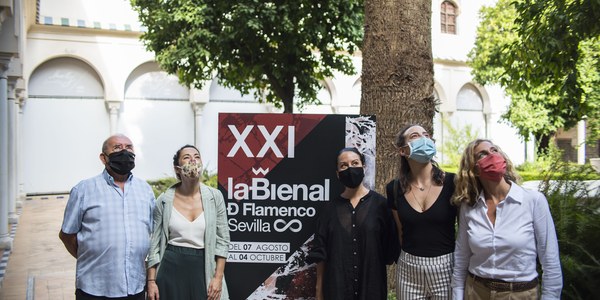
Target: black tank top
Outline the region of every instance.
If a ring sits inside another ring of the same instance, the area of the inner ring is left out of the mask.
[[[386,187],[389,208],[397,211],[402,225],[402,250],[412,255],[424,257],[433,257],[443,255],[454,252],[455,240],[455,229],[457,210],[456,206],[451,204],[451,198],[455,189],[454,180],[455,174],[446,172],[445,175],[442,191],[430,208],[423,212],[418,212],[409,204],[404,196],[404,192],[396,179],[388,183]],[[394,184],[398,184],[396,197],[393,196],[394,192]]]

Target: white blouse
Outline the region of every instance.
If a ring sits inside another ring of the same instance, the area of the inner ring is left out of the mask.
[[[174,208],[172,210],[169,227],[169,237],[168,244],[176,246],[200,249],[204,249],[204,237],[206,226],[204,211],[194,220],[190,221]]]
[[[492,224],[487,216],[487,206],[482,192],[473,208],[463,203],[460,209],[459,218],[459,229],[455,252],[455,263],[453,275],[453,299],[463,299],[464,285],[468,272],[483,278],[498,279],[510,282],[529,281],[537,277],[536,258],[540,261],[543,270],[542,277],[541,299],[560,299],[562,284],[562,276],[557,238],[554,225],[547,200],[544,195],[538,192],[524,189],[513,182],[506,198],[497,205],[495,225]]]

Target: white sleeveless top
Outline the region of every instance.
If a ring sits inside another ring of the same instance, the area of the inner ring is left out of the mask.
[[[199,249],[204,249],[204,237],[206,225],[204,214],[203,212],[193,221],[191,222],[173,207],[170,220],[169,229],[169,237],[168,244],[184,247]]]

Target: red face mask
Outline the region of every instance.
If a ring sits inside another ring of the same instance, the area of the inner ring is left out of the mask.
[[[479,172],[479,178],[492,181],[500,181],[503,177],[506,171],[506,161],[502,155],[498,153],[492,153],[476,162]]]

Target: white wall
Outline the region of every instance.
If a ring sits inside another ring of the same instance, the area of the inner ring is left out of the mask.
[[[116,29],[123,30],[125,24],[129,24],[132,30],[138,29],[141,25],[138,20],[137,15],[131,7],[129,1],[125,0],[40,0],[39,5],[40,9],[39,13],[40,17],[40,22],[44,23],[45,17],[52,17],[54,25],[61,25],[61,19],[66,18],[70,20],[70,26],[78,26],[77,20],[81,20],[85,21],[86,27],[94,28],[94,22],[100,23],[102,29],[110,29],[114,25]]]
[[[64,34],[33,32],[28,35],[26,57],[24,61],[24,76],[27,81],[35,69],[45,62],[54,58],[67,57],[78,59],[86,63],[97,73],[104,88],[104,96],[106,100],[117,101],[123,101],[126,80],[134,69],[146,62],[155,60],[153,54],[146,51],[143,46],[137,39],[137,34],[127,38],[123,37],[94,36],[77,31],[72,33],[68,32]]]
[[[108,118],[103,100],[51,99],[28,99],[23,109],[23,146],[21,154],[23,163],[24,193],[48,193],[69,191],[79,180],[99,174],[103,167],[99,157],[103,140],[109,135]]]
[[[102,142],[108,134],[109,128],[108,116],[103,99],[103,88],[98,75],[90,66],[79,60],[68,58],[60,58],[49,61],[40,66],[30,80],[28,88],[29,98],[24,104],[22,121],[23,143],[22,160],[23,164],[24,188],[25,193],[50,192],[62,192],[67,191],[80,180],[98,173],[102,168],[99,158]]]
[[[194,119],[189,101],[139,100],[126,100],[122,105],[119,116],[118,131],[131,138],[136,152],[136,167],[133,172],[137,176],[144,179],[157,179],[173,175],[172,157],[176,150],[181,146],[194,143]]]
[[[442,102],[440,106],[440,112],[445,113],[451,117],[451,123],[456,124],[463,122],[465,117],[456,113],[456,99],[461,88],[467,84],[473,84],[477,86],[484,102],[484,113],[488,115],[487,124],[487,133],[483,133],[484,127],[480,131],[480,136],[490,139],[499,145],[510,157],[513,162],[518,165],[525,161],[525,144],[518,136],[517,131],[500,120],[500,116],[507,110],[510,100],[498,86],[489,86],[481,87],[474,82],[471,70],[466,63],[467,55],[473,46],[475,41],[477,27],[480,21],[479,16],[479,10],[484,5],[494,5],[497,0],[456,0],[452,1],[458,7],[457,28],[457,35],[441,33],[440,26],[440,7],[443,0],[433,0],[432,5],[432,49],[434,57],[435,88]],[[439,117],[434,122],[438,143],[448,138],[439,136],[442,127]],[[473,122],[481,124],[480,117],[466,122]]]
[[[30,97],[24,106],[23,137],[26,193],[65,191],[80,179],[97,174],[102,168],[98,156],[102,142],[109,134],[109,119],[106,102],[119,103],[117,130],[131,137],[136,147],[137,159],[136,175],[146,179],[152,179],[172,175],[171,157],[182,144],[193,144],[198,136],[200,149],[206,168],[213,173],[217,169],[218,112],[238,112],[261,113],[281,111],[271,106],[259,103],[252,97],[220,86],[216,81],[210,82],[201,90],[191,90],[178,84],[176,78],[160,71],[154,61],[154,55],[146,51],[139,39],[139,23],[128,2],[120,0],[94,1],[64,0],[41,0],[40,5],[40,23],[44,23],[45,17],[52,17],[53,24],[59,25],[65,17],[71,27],[36,25],[28,32],[26,52],[24,56],[24,79],[29,82],[29,96],[35,95],[32,85],[38,87],[37,94],[44,94],[43,88],[57,86],[43,73],[39,73],[42,82],[31,76],[39,66],[55,58],[68,57],[78,60],[88,67],[87,74],[92,75],[82,89],[94,96],[90,99],[79,100],[57,96],[51,99]],[[458,35],[441,34],[439,28],[440,0],[434,0],[433,5],[432,32],[436,91],[442,101],[440,111],[456,118],[456,99],[460,88],[467,84],[474,84],[470,71],[465,62],[467,53],[472,46],[478,19],[477,11],[482,3],[493,3],[494,0],[455,1],[459,8]],[[358,53],[353,59],[358,74],[349,76],[338,73],[324,81],[325,88],[318,95],[326,104],[306,107],[304,113],[329,113],[358,114],[360,106],[360,74],[362,59]],[[484,111],[489,117],[487,125],[489,136],[505,150],[517,164],[524,160],[524,147],[512,128],[498,122],[500,116],[507,108],[509,101],[497,86],[476,86],[484,101]],[[205,103],[199,117],[195,117],[192,105]],[[435,119],[437,142],[442,141],[439,119]],[[89,29],[95,26],[97,21],[102,29],[116,28],[112,30]],[[86,28],[77,28],[79,20],[83,20]],[[76,164],[76,168],[67,167],[57,168]]]

